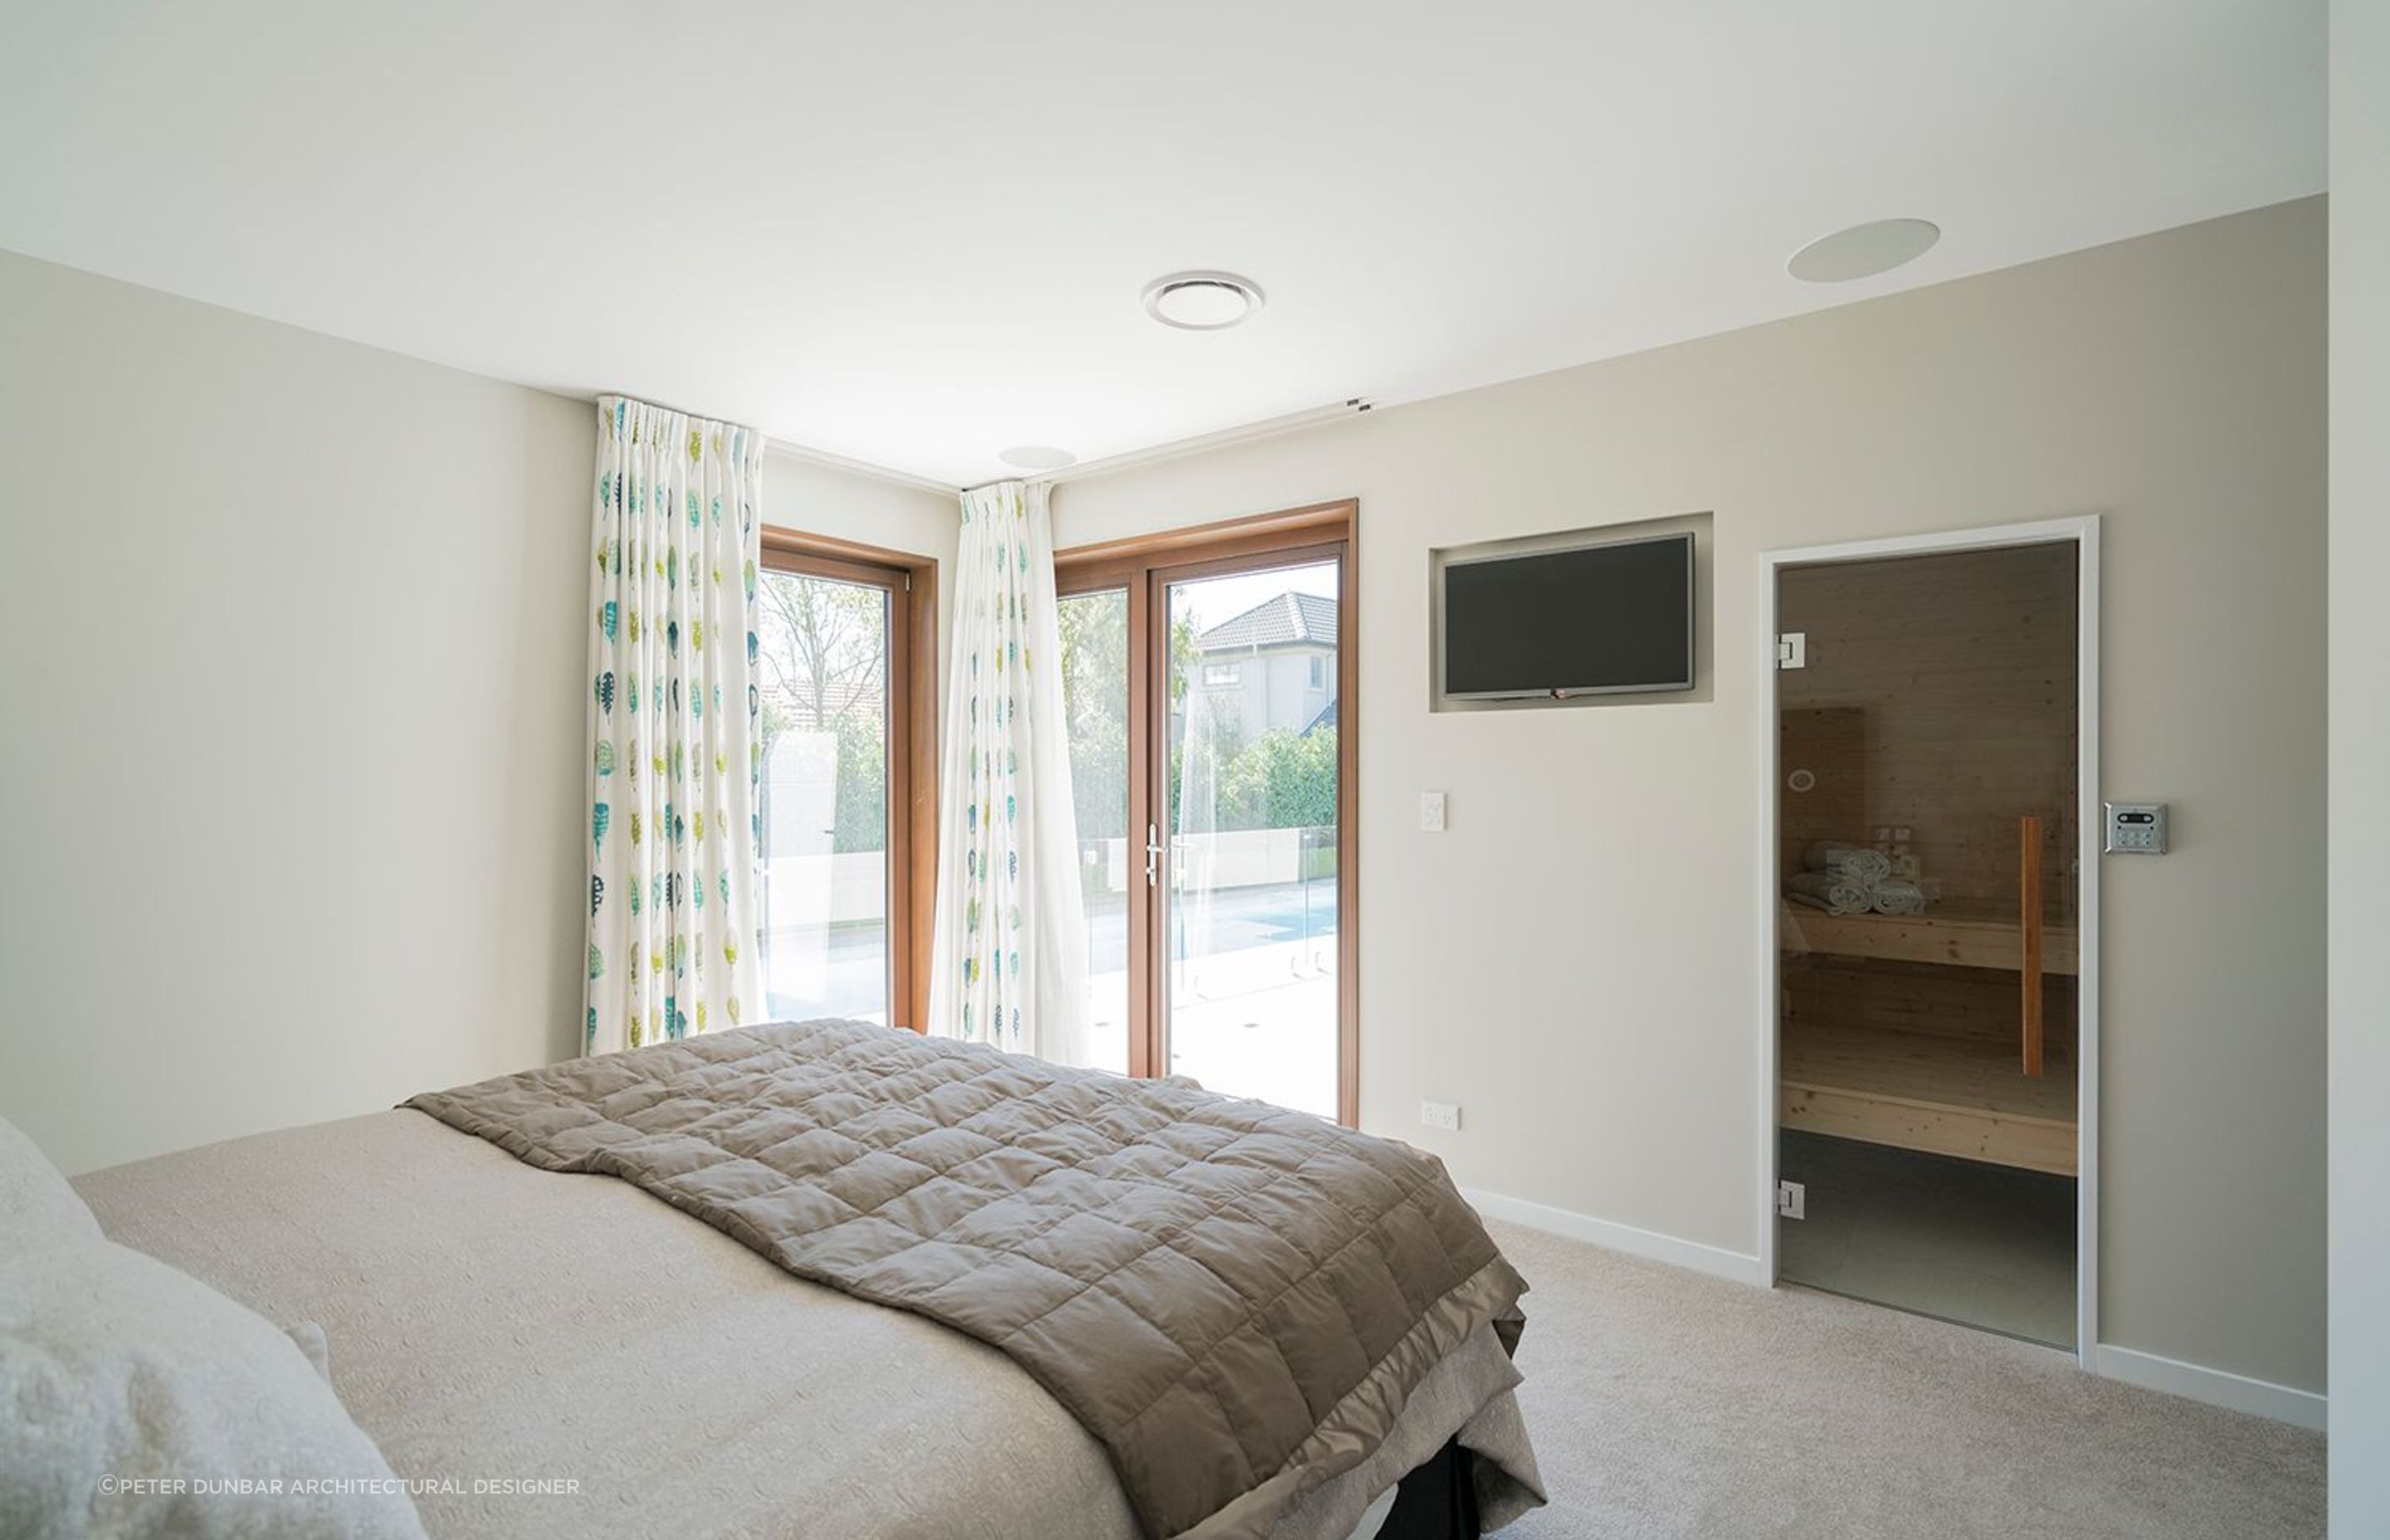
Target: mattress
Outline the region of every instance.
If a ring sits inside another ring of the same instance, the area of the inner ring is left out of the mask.
[[[88,1174],[74,1183],[112,1238],[187,1270],[279,1323],[322,1327],[336,1390],[403,1478],[434,1536],[853,1536],[873,1540],[970,1534],[1064,1540],[1132,1540],[1139,1532],[1101,1446],[1050,1396],[1000,1353],[934,1322],[800,1280],[706,1226],[612,1177],[543,1172],[414,1110],[399,1110],[240,1139]],[[1286,1540],[1343,1540],[1386,1489],[1453,1437],[1531,1478],[1534,1465],[1510,1392],[1518,1377],[1489,1328],[1444,1360],[1415,1392],[1394,1435],[1365,1464],[1317,1489],[1278,1532]]]

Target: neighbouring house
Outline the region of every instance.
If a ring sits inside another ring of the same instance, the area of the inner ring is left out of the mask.
[[[1337,688],[1336,647],[1338,610],[1334,597],[1284,591],[1229,620],[1201,633],[1196,639],[1199,661],[1193,687],[1205,692],[1214,720],[1236,723],[1239,742],[1250,742],[1275,728],[1305,734],[1324,723],[1333,725]]]

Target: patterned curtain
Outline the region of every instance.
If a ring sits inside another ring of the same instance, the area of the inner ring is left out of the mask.
[[[750,625],[757,575],[762,440],[754,431],[611,396],[600,400],[590,631],[591,713],[589,933],[585,1052],[614,1051],[763,1017],[755,948],[758,905],[757,695],[751,679],[757,639]]]
[[[952,674],[946,699],[931,1030],[1075,1065],[1094,1061],[1086,1029],[1084,923],[1061,684],[1057,603],[1046,484],[1011,481],[965,492],[953,610]]]

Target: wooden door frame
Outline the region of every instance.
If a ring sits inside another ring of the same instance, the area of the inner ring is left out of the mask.
[[[2086,1370],[2099,1371],[2100,925],[2102,818],[2100,787],[2100,515],[2089,514],[2040,521],[1761,552],[1760,623],[1753,658],[1764,682],[1757,697],[1760,744],[1758,871],[1759,1181],[1758,1281],[1769,1289],[1778,1283],[1777,1211],[1779,1097],[1779,576],[1786,568],[2071,542],[2076,548],[2076,779],[2079,967],[2077,989],[2077,1361]]]
[[[1338,1118],[1346,1127],[1358,1125],[1358,1048],[1357,500],[1348,499],[1060,550],[1055,556],[1058,592],[1063,596],[1124,588],[1128,604],[1129,839],[1141,854],[1147,825],[1160,825],[1166,802],[1167,754],[1154,751],[1167,716],[1155,709],[1168,690],[1169,648],[1150,644],[1157,615],[1166,617],[1167,586],[1192,579],[1328,560],[1338,564]],[[1141,1022],[1133,1022],[1129,1036],[1130,1072],[1140,1077],[1166,1073],[1166,996],[1168,841],[1164,839],[1161,881],[1149,887],[1128,882],[1129,994]]]
[[[927,1031],[936,881],[938,802],[938,563],[931,557],[766,525],[762,533],[760,564],[763,569],[880,587],[889,594],[887,753],[889,1016],[891,1025],[921,1033]]]

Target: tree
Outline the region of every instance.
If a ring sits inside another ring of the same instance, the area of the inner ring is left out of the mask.
[[[1266,733],[1225,762],[1219,772],[1218,827],[1225,831],[1330,826],[1336,821],[1337,751],[1335,728],[1323,726],[1303,735],[1280,727]]]
[[[798,574],[768,572],[759,584],[759,648],[766,688],[786,698],[795,719],[791,725],[819,729],[829,726],[832,714],[867,701],[876,709],[884,701],[888,649],[887,597],[877,588]]]
[[[764,695],[761,731],[766,763],[776,741],[788,731],[829,731],[836,740],[836,788],[831,848],[834,853],[884,850],[887,828],[885,745],[888,654],[887,600],[880,589],[796,573],[765,572],[757,584],[757,647]]]
[[[1081,841],[1124,838],[1127,794],[1127,632],[1125,590],[1105,590],[1063,597],[1059,608],[1060,662],[1078,835]]]

